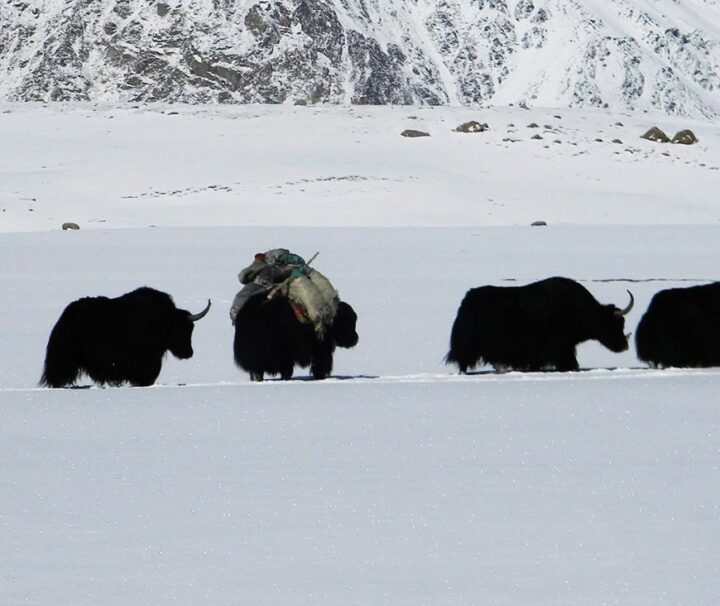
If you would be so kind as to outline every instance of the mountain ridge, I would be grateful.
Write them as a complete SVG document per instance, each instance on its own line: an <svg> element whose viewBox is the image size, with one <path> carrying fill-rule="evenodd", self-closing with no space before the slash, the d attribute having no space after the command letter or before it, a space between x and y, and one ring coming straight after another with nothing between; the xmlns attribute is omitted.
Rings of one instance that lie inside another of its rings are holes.
<svg viewBox="0 0 720 606"><path fill-rule="evenodd" d="M655 111L709 119L720 115L720 7L716 0L633 2L626 0L473 0L252 0L241 2L226 0L113 0L107 3L82 0L17 0L0 6L0 101L72 101L221 103L498 105L521 104L540 106L605 107L615 111Z"/></svg>

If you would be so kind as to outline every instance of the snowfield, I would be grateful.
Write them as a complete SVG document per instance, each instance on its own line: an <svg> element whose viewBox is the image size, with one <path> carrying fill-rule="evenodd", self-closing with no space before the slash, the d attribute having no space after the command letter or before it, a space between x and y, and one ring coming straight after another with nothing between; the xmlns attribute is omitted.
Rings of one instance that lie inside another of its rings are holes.
<svg viewBox="0 0 720 606"><path fill-rule="evenodd" d="M720 124L655 114L617 114L567 109L526 110L521 108L395 107L184 106L50 105L0 105L0 130L3 134L3 162L0 168L0 225L3 231L56 229L69 220L83 227L218 226L369 227L527 225L539 219L554 224L719 224L716 188L720 178ZM654 125L671 137L681 129L691 128L700 140L695 146L659 144L639 138ZM484 133L459 133L452 130L470 119L489 125ZM426 132L432 136L412 139L399 136L407 128Z"/></svg>
<svg viewBox="0 0 720 606"><path fill-rule="evenodd" d="M3 405L2 441L3 547L3 600L9 604L577 604L713 604L717 599L719 572L717 375L708 373L622 374L564 377L495 377L446 381L372 381L97 390L11 392Z"/></svg>
<svg viewBox="0 0 720 606"><path fill-rule="evenodd" d="M466 289L484 284L513 285L561 274L579 280L602 302L626 305L629 289L637 301L625 324L631 333L657 290L717 280L720 254L720 126L659 116L512 108L346 108L2 105L0 111L3 142L0 170L0 338L0 604L58 605L273 604L714 605L720 600L720 427L718 370L647 369L631 350L617 355L592 342L578 348L581 373L495 373L484 367L465 377L443 363L455 314ZM279 245L311 257L358 313L359 345L336 352L333 378L314 383L302 369L291 382L252 383L233 363L229 303L239 287L236 274L258 252ZM199 311L210 297L214 308L196 325L192 360L166 359L156 387L50 390L37 387L49 332L67 303L84 295L121 295L143 284L167 291L181 308ZM697 146L661 145L638 139L653 124L671 134L690 126L701 140ZM489 123L487 133L461 134L451 130L469 118ZM401 138L405 127L430 131L430 138ZM80 231L61 231L64 221L78 222Z"/></svg>

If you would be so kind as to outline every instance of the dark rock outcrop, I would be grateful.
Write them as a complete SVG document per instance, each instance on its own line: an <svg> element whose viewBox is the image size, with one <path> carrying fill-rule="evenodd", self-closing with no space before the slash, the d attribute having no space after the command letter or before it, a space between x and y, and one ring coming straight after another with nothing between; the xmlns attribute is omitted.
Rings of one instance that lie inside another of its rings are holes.
<svg viewBox="0 0 720 606"><path fill-rule="evenodd" d="M670 142L670 138L660 129L657 127L652 127L646 132L640 137L651 141L664 143Z"/></svg>
<svg viewBox="0 0 720 606"><path fill-rule="evenodd" d="M572 0L557 0L549 9L536 0L440 0L419 14L416 3L370 3L363 0L256 0L243 3L221 0L204 3L134 0L35 2L9 0L0 4L0 101L81 101L227 103L483 104L493 102L528 107L541 98L544 105L605 107L620 111L646 109L699 117L716 117L720 112L720 67L716 50L719 42L713 29L667 27L663 6L614 0L612 28L590 7ZM714 8L693 7L692 23L712 22ZM536 52L561 43L568 47L562 57ZM673 8L682 24L683 5ZM528 74L520 83L516 74Z"/></svg>

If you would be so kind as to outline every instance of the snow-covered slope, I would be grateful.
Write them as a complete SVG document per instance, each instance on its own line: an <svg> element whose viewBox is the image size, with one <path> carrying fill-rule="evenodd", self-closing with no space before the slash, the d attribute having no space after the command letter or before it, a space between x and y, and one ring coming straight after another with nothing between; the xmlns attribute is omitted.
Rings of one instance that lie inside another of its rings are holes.
<svg viewBox="0 0 720 606"><path fill-rule="evenodd" d="M717 0L656 1L604 0L257 0L188 0L87 2L83 0L15 0L0 4L0 100L171 101L237 103L476 104L480 103L607 107L613 110L653 109L682 115L710 117L720 113L720 7Z"/></svg>
<svg viewBox="0 0 720 606"><path fill-rule="evenodd" d="M327 107L47 104L0 105L0 126L5 154L0 169L0 231L58 230L65 221L77 222L81 227L214 226L440 227L444 226L527 225L538 219L551 224L717 224L720 219L717 191L720 180L720 124L658 114L617 115L604 110L434 107ZM662 144L640 138L652 126L659 126L671 136L688 127L700 138L696 145ZM474 119L489 124L486 132L466 134L453 131L462 122ZM429 137L407 138L399 134L408 127L427 132Z"/></svg>

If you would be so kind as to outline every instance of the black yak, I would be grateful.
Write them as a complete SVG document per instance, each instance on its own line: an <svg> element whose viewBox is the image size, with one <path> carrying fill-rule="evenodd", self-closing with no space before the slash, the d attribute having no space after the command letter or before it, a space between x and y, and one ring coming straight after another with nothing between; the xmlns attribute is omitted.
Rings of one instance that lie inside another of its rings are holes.
<svg viewBox="0 0 720 606"><path fill-rule="evenodd" d="M575 347L586 340L597 340L611 351L620 352L627 350L628 342L624 330L624 316L632 307L634 300L630 291L630 303L623 309L599 303L585 287L569 278L553 277L524 286L514 287L485 286L468 290L462 302L452 328L449 352L445 362L457 364L461 373L466 373L469 368L482 364L492 365L496 370L540 371L544 370L579 371Z"/></svg>
<svg viewBox="0 0 720 606"><path fill-rule="evenodd" d="M291 379L295 365L305 368L309 366L313 379L325 379L333 368L333 355L336 347L353 348L358 342L356 327L357 315L351 306L343 301L339 302L334 322L326 330L322 338L318 337L311 323L301 323L286 298L279 296L268 299L264 293L259 293L248 300L239 311L235 321L234 358L237 366L248 372L252 381L263 381L264 374L279 375L284 380Z"/></svg>
<svg viewBox="0 0 720 606"><path fill-rule="evenodd" d="M46 356L41 384L50 387L63 387L73 385L81 374L86 373L96 384L117 386L126 382L136 386L148 386L154 383L160 372L164 355L168 350L179 359L189 359L193 354L191 339L195 321L201 319L209 311L210 301L202 312L195 314L176 308L170 295L148 287L143 287L116 298L101 297L86 297L70 303L65 309L51 332L46 351Z"/></svg>
<svg viewBox="0 0 720 606"><path fill-rule="evenodd" d="M677 288L662 290L654 295L636 330L635 339L638 358L654 367L703 367L720 366L720 282L684 288Z"/></svg>

